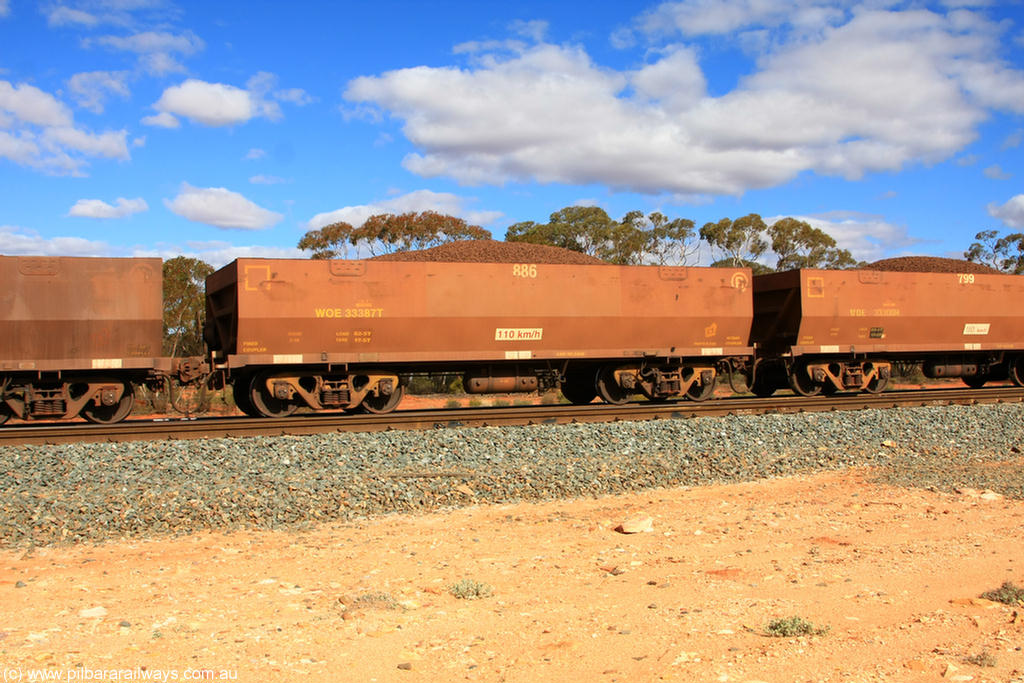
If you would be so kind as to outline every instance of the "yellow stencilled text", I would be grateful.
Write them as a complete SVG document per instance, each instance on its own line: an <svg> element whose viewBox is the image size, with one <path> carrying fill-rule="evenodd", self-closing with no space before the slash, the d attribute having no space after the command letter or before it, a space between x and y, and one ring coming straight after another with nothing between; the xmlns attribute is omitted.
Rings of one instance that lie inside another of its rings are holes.
<svg viewBox="0 0 1024 683"><path fill-rule="evenodd" d="M315 317L328 319L357 318L383 318L383 308L350 308L336 307L334 308L318 308L314 309Z"/></svg>

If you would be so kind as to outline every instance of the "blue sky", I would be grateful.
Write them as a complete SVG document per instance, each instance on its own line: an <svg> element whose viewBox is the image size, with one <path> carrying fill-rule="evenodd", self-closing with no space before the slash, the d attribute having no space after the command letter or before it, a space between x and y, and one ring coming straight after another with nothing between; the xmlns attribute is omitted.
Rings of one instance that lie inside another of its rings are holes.
<svg viewBox="0 0 1024 683"><path fill-rule="evenodd" d="M864 261L905 254L959 255L979 230L1024 231L1024 4L978 0L849 2L814 0L683 0L679 2L348 2L298 3L137 0L0 0L0 254L197 256L218 267L238 256L303 256L294 246L306 231L339 219L357 224L373 213L438 210L481 224L501 240L508 225L525 220L544 222L552 211L574 204L598 204L616 219L635 209L705 222L757 212L767 219L796 215L827 231Z"/></svg>

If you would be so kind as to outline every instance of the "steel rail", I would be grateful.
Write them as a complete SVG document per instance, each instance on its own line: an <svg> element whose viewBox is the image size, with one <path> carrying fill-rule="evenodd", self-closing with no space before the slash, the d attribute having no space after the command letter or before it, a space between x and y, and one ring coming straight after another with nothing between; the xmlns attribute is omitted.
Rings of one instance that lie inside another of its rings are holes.
<svg viewBox="0 0 1024 683"><path fill-rule="evenodd" d="M979 389L935 389L885 392L875 395L855 393L810 397L791 395L767 398L731 397L705 401L638 402L625 404L547 405L395 411L386 415L363 414L322 414L273 419L237 417L168 418L152 420L130 420L112 425L73 423L32 424L0 427L0 446L94 442L115 442L314 434L318 433L383 431L391 429L420 430L441 428L679 419L710 416L836 411L935 405L1024 402L1024 387L987 387Z"/></svg>

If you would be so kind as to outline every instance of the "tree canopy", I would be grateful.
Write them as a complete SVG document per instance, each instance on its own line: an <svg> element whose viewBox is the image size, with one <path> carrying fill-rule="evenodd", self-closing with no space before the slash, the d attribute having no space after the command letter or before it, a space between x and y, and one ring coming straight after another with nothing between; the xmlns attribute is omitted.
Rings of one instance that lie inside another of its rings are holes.
<svg viewBox="0 0 1024 683"><path fill-rule="evenodd" d="M541 224L530 221L515 224L509 227L506 233L506 242L523 242L550 245L602 258L610 255L610 244L614 236L616 224L603 209L596 207L570 206L550 214L549 223Z"/></svg>
<svg viewBox="0 0 1024 683"><path fill-rule="evenodd" d="M699 246L694 221L683 218L670 219L660 212L653 212L645 216L641 211L631 211L623 218L622 223L631 226L639 233L640 237L634 242L647 258L640 258L638 262L648 260L659 265L684 265L699 252Z"/></svg>
<svg viewBox="0 0 1024 683"><path fill-rule="evenodd" d="M815 268L840 269L853 267L857 263L848 250L838 248L834 239L823 231L805 222L792 218L783 218L771 225L767 232L771 242L771 248L779 257L776 267L779 271L803 268Z"/></svg>
<svg viewBox="0 0 1024 683"><path fill-rule="evenodd" d="M491 238L491 233L479 226L469 224L463 219L431 211L397 214L381 214L373 215L357 228L346 222L336 222L315 230L308 231L298 242L298 248L310 252L313 259L347 258L350 253L373 256L392 252L424 249L455 240Z"/></svg>
<svg viewBox="0 0 1024 683"><path fill-rule="evenodd" d="M205 315L205 278L215 270L210 265L198 259L181 256L163 261L163 295L164 309L163 314L164 354L173 357L200 356L205 353L203 330Z"/></svg>
<svg viewBox="0 0 1024 683"><path fill-rule="evenodd" d="M832 236L804 221L789 216L768 225L758 213L706 223L697 231L693 220L679 217L671 218L660 212L630 211L617 221L603 209L595 206L568 206L552 213L545 224L527 220L508 226L505 241L549 245L582 253L616 264L685 265L696 257L703 244L710 248L714 267L750 267L757 273L805 268L845 269L859 265L849 250L840 248ZM460 218L431 211L373 215L357 228L346 222L336 222L304 234L297 245L314 259L327 259L372 256L394 252L424 249L459 240L492 238L490 232ZM979 232L963 257L1008 273L1024 274L1024 232L1001 235L995 229ZM775 256L775 267L765 264Z"/></svg>
<svg viewBox="0 0 1024 683"><path fill-rule="evenodd" d="M1000 236L997 230L986 230L979 232L975 235L976 242L972 243L964 255L967 260L989 266L1006 273L1017 274L1024 274L1024 233L1014 233L1004 236Z"/></svg>
<svg viewBox="0 0 1024 683"><path fill-rule="evenodd" d="M764 235L767 231L767 227L760 215L753 213L735 220L723 218L716 223L708 222L699 230L700 237L711 246L713 251L725 255L715 263L735 267L743 267L744 263L757 261L767 250L769 245Z"/></svg>
<svg viewBox="0 0 1024 683"><path fill-rule="evenodd" d="M573 206L564 208L551 214L548 223L542 225L532 221L518 223L508 227L506 241L517 241L555 246L590 255L617 264L637 264L654 262L660 264L684 264L696 251L692 221L685 219L670 219L658 212L645 215L640 211L630 211L619 222L612 219L603 208L590 206Z"/></svg>
<svg viewBox="0 0 1024 683"><path fill-rule="evenodd" d="M750 214L736 219L726 218L706 224L697 232L694 221L684 218L670 218L659 212L630 211L619 221L614 221L602 208L573 206L554 212L545 224L528 221L514 224L507 229L506 241L519 241L550 245L584 253L615 264L684 265L698 254L702 243L707 244L716 258L712 267L748 267L759 273L799 268L824 268L837 269L855 267L857 263L848 250L839 248L831 236L806 222L787 216L768 226L759 214ZM778 257L775 269L760 261L770 253Z"/></svg>

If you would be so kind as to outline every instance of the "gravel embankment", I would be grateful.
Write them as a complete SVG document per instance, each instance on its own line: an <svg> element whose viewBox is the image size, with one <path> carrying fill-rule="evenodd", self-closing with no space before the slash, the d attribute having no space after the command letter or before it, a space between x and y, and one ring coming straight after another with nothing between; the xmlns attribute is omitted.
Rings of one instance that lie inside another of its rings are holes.
<svg viewBox="0 0 1024 683"><path fill-rule="evenodd" d="M205 529L272 528L396 512L418 511L485 502L509 502L598 495L653 488L741 481L861 465L878 465L881 477L895 484L950 490L957 487L989 488L1010 497L1024 498L1024 405L1014 404L787 415L749 416L650 422L520 427L450 429L431 431L66 446L31 446L0 448L0 547L18 547L184 533Z"/></svg>

